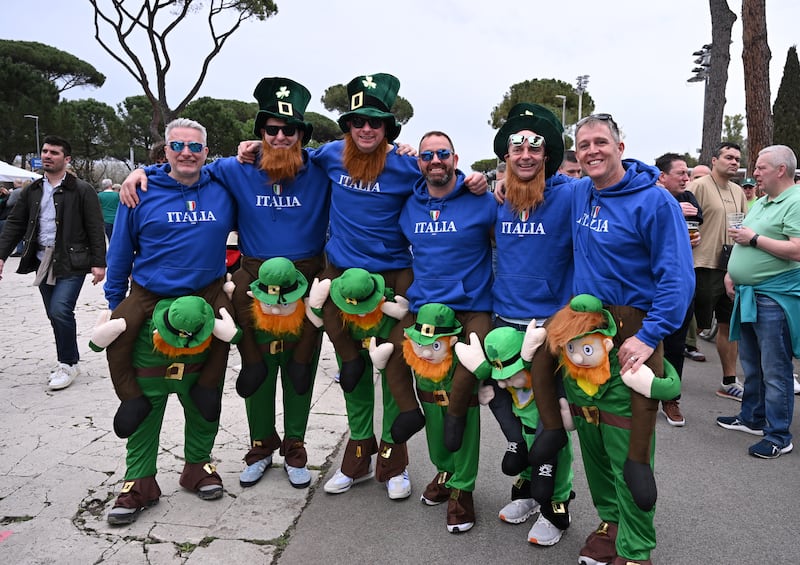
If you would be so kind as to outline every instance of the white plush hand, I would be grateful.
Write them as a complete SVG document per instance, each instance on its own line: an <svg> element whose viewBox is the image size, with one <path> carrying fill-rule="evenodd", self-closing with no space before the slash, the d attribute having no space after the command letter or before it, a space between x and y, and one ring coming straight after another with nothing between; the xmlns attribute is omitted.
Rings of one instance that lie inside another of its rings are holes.
<svg viewBox="0 0 800 565"><path fill-rule="evenodd" d="M306 316L316 328L321 328L324 322L323 319L314 312L310 305L309 298L305 298L304 300Z"/></svg>
<svg viewBox="0 0 800 565"><path fill-rule="evenodd" d="M212 334L220 340L226 342L230 342L236 335L238 331L236 324L231 316L224 307L220 308L219 313L222 319L215 319L214 326Z"/></svg>
<svg viewBox="0 0 800 565"><path fill-rule="evenodd" d="M454 346L460 363L471 372L474 373L482 363L486 363L486 360L480 340L475 332L471 332L469 336L469 344L458 342Z"/></svg>
<svg viewBox="0 0 800 565"><path fill-rule="evenodd" d="M374 367L379 370L385 369L389 359L394 350L394 345L391 343L384 343L378 346L376 340L373 336L370 340L369 349L369 354Z"/></svg>
<svg viewBox="0 0 800 565"><path fill-rule="evenodd" d="M653 372L647 365L643 365L636 371L627 371L621 375L623 382L630 388L648 398L651 398L652 383L655 377Z"/></svg>
<svg viewBox="0 0 800 565"><path fill-rule="evenodd" d="M545 342L546 336L546 330L541 327L537 327L536 323L536 319L532 319L527 328L521 350L521 357L525 362L530 362L538 348Z"/></svg>
<svg viewBox="0 0 800 565"><path fill-rule="evenodd" d="M124 318L110 319L111 314L111 310L105 310L99 314L92 332L90 339L91 343L95 344L98 348L106 348L120 335L126 330L126 322Z"/></svg>
<svg viewBox="0 0 800 565"><path fill-rule="evenodd" d="M571 431L575 430L575 427L568 403L566 399L562 397L563 398L559 398L559 404L560 412L565 431Z"/></svg>
<svg viewBox="0 0 800 565"><path fill-rule="evenodd" d="M321 280L315 278L310 289L308 299L308 305L312 308L321 309L325 303L330 293L331 279L325 279Z"/></svg>
<svg viewBox="0 0 800 565"><path fill-rule="evenodd" d="M235 284L232 280L232 276L229 272L226 276L226 281L223 285L223 290L228 297L229 300L232 300L234 289L235 291Z"/></svg>
<svg viewBox="0 0 800 565"><path fill-rule="evenodd" d="M402 320L408 312L409 308L409 303L407 299L400 295L396 295L394 299L396 302L384 301L380 309L388 316L398 320Z"/></svg>
<svg viewBox="0 0 800 565"><path fill-rule="evenodd" d="M479 387L477 394L479 404L483 405L487 405L494 399L495 395L494 388L489 385Z"/></svg>

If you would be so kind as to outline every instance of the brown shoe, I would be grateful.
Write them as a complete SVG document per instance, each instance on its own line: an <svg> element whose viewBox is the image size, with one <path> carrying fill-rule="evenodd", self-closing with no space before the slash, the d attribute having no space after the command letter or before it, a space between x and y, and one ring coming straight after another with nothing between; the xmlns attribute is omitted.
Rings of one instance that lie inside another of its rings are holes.
<svg viewBox="0 0 800 565"><path fill-rule="evenodd" d="M591 563L609 565L616 557L616 552L615 541L618 527L615 523L601 522L598 528L588 536L584 545L579 554L579 563ZM584 557L592 561L581 561Z"/></svg>
<svg viewBox="0 0 800 565"><path fill-rule="evenodd" d="M675 427L683 427L685 424L685 419L682 414L679 407L679 402L676 400L672 400L668 401L662 401L662 407L661 411L665 416L668 424Z"/></svg>
<svg viewBox="0 0 800 565"><path fill-rule="evenodd" d="M112 509L107 516L107 520L110 525L125 525L133 523L141 511L158 503L161 491L153 475L125 482L116 500Z"/></svg>
<svg viewBox="0 0 800 565"><path fill-rule="evenodd" d="M439 472L427 486L424 492L420 497L420 501L429 506L433 506L449 501L451 489L445 485L450 476L449 473L443 472Z"/></svg>
<svg viewBox="0 0 800 565"><path fill-rule="evenodd" d="M190 463L186 462L179 481L179 483L182 487L196 493L199 498L203 500L215 500L223 497L223 487L221 478L216 471L216 466L209 462Z"/></svg>
<svg viewBox="0 0 800 565"><path fill-rule="evenodd" d="M463 491L458 489L451 489L448 505L447 514L447 528L450 533L461 533L469 531L474 525L475 521L475 514L474 510L472 492Z"/></svg>

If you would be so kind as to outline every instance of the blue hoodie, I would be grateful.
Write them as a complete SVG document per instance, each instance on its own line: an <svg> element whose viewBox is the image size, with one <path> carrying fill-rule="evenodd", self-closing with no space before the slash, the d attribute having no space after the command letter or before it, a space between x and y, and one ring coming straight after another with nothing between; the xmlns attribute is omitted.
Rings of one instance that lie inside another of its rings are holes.
<svg viewBox="0 0 800 565"><path fill-rule="evenodd" d="M148 171L148 192L139 192L140 203L135 209L119 206L107 257L107 277L104 289L110 308L114 309L127 296L129 275L138 284L159 296L174 297L192 294L225 275L225 256L227 235L234 227L236 207L229 193L212 179L207 171L202 170L199 182L191 186L182 185L168 175L170 167L166 165Z"/></svg>
<svg viewBox="0 0 800 565"><path fill-rule="evenodd" d="M464 185L465 175L458 170L456 185L452 192L442 198L430 197L424 178L417 182L400 215L400 228L412 247L414 281L407 292L411 311L416 313L422 305L433 302L442 303L457 311L492 311L491 291L492 277L491 252L491 234L495 220L497 207L492 194L474 195Z"/></svg>
<svg viewBox="0 0 800 565"><path fill-rule="evenodd" d="M626 174L618 184L598 191L589 177L575 183L575 197L573 203L573 234L575 267L574 294L587 293L597 296L605 305L625 305L635 307L647 313L637 337L650 347L656 347L662 339L680 327L694 293L695 283L692 254L686 224L677 201L670 193L655 184L659 175L659 169L631 159L622 161Z"/></svg>
<svg viewBox="0 0 800 565"><path fill-rule="evenodd" d="M264 259L282 256L294 261L313 257L323 254L327 229L330 198L330 184L324 171L307 161L307 156L304 150L305 165L293 180L281 183L270 180L266 172L253 165L238 163L235 157L219 159L205 167L232 195L238 206L238 234L239 248L245 256Z"/></svg>
<svg viewBox="0 0 800 565"><path fill-rule="evenodd" d="M335 266L341 269L359 267L374 273L410 267L411 257L398 222L400 211L421 175L414 157L398 155L394 146L387 155L385 167L374 183L363 185L354 182L342 164L344 141L335 141L326 144L315 151L309 152L312 162L324 169L332 183L330 217L330 238L326 246L327 259Z"/></svg>
<svg viewBox="0 0 800 565"><path fill-rule="evenodd" d="M507 202L498 208L495 235L497 253L496 278L493 288L494 310L497 315L512 320L546 319L566 304L572 296L573 270L571 222L574 178L561 174L555 174L546 180L544 199L529 215L514 214Z"/></svg>

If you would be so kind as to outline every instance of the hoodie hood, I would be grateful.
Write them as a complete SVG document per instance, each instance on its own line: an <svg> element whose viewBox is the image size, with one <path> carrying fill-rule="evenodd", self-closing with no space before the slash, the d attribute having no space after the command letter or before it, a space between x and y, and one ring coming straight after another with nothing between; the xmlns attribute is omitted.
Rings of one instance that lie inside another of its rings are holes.
<svg viewBox="0 0 800 565"><path fill-rule="evenodd" d="M163 188L178 190L190 188L195 188L199 189L203 188L211 182L211 177L205 167L201 168L200 175L198 182L190 186L184 185L179 182L170 176L171 166L167 163L161 166L148 169L148 184L154 183Z"/></svg>
<svg viewBox="0 0 800 565"><path fill-rule="evenodd" d="M616 184L601 190L593 189L602 197L613 197L626 195L646 189L656 184L659 177L660 172L656 167L648 165L640 161L632 159L625 159L621 162L626 172L622 179Z"/></svg>

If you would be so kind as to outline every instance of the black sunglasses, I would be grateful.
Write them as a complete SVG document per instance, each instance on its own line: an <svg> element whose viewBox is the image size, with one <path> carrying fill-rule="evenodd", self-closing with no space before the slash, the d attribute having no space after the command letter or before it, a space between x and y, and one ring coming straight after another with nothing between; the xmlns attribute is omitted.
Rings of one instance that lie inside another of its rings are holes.
<svg viewBox="0 0 800 565"><path fill-rule="evenodd" d="M598 113L596 114L592 114L583 118L576 123L576 129L581 127L591 120L594 121L602 121L609 122L616 132L618 131L618 127L611 114L605 113Z"/></svg>
<svg viewBox="0 0 800 565"><path fill-rule="evenodd" d="M354 116L349 120L350 126L358 129L363 128L367 123L371 129L378 129L384 125L383 119L371 117L370 118L366 118L359 116Z"/></svg>
<svg viewBox="0 0 800 565"><path fill-rule="evenodd" d="M297 131L297 126L288 124L283 126L271 125L265 125L264 129L267 134L271 136L276 136L280 130L283 132L284 136L289 137L293 136Z"/></svg>

